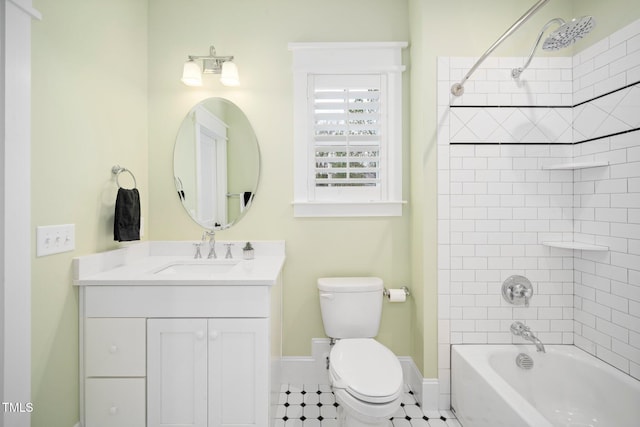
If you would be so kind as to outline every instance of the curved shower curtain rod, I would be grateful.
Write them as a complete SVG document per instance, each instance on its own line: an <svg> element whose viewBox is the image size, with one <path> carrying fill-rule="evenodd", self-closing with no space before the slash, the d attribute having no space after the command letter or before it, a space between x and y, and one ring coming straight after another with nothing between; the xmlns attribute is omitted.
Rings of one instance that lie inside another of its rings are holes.
<svg viewBox="0 0 640 427"><path fill-rule="evenodd" d="M464 92L464 85L471 75L492 52L505 40L523 24L543 6L551 0L540 0L535 4L523 15L495 42L489 48L478 60L459 83L455 83L451 88L451 93L455 96L461 96Z"/></svg>

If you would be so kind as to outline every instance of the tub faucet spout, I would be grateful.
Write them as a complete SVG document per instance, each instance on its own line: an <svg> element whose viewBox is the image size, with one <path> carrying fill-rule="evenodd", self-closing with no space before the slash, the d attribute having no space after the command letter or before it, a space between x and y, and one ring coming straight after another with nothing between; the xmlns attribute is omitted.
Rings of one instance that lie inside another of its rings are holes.
<svg viewBox="0 0 640 427"><path fill-rule="evenodd" d="M538 352L542 352L545 353L545 349L544 345L535 335L528 326L524 325L522 322L516 321L511 326L511 331L515 336L520 336L526 340L534 343Z"/></svg>
<svg viewBox="0 0 640 427"><path fill-rule="evenodd" d="M542 352L545 353L545 348L543 343L529 330L523 332L522 335L523 338L534 343L538 352Z"/></svg>

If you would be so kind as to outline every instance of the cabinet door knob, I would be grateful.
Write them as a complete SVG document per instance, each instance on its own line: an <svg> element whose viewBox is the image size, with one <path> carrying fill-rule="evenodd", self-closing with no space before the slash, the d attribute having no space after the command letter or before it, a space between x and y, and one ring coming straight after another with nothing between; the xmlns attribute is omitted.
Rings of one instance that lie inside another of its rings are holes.
<svg viewBox="0 0 640 427"><path fill-rule="evenodd" d="M114 344L110 346L109 351L111 354L115 354L118 350L118 347Z"/></svg>
<svg viewBox="0 0 640 427"><path fill-rule="evenodd" d="M214 330L210 332L210 339L212 340L216 340L219 336L219 332L216 330Z"/></svg>
<svg viewBox="0 0 640 427"><path fill-rule="evenodd" d="M203 339L205 335L206 334L202 331L197 331L196 334L196 338L199 340Z"/></svg>
<svg viewBox="0 0 640 427"><path fill-rule="evenodd" d="M116 415L118 411L118 409L114 404L109 410L110 415Z"/></svg>

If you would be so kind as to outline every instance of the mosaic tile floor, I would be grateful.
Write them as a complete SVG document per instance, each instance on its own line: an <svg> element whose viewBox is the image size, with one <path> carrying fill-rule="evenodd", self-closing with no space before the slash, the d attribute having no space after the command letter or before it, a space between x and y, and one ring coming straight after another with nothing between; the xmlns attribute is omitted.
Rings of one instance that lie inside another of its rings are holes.
<svg viewBox="0 0 640 427"><path fill-rule="evenodd" d="M276 427L337 427L337 405L335 398L328 385L308 384L300 385L286 384L281 387L276 417ZM434 411L423 413L412 392L406 387L401 406L391 420L393 427L462 427L450 411Z"/></svg>

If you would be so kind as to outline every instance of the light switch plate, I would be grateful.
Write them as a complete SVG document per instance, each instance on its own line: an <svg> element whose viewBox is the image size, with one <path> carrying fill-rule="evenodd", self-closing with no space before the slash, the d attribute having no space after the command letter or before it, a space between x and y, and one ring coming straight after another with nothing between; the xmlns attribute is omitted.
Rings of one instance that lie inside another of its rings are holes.
<svg viewBox="0 0 640 427"><path fill-rule="evenodd" d="M71 251L75 249L75 224L64 224L62 225L40 226L36 227L36 255L39 257L58 253Z"/></svg>

